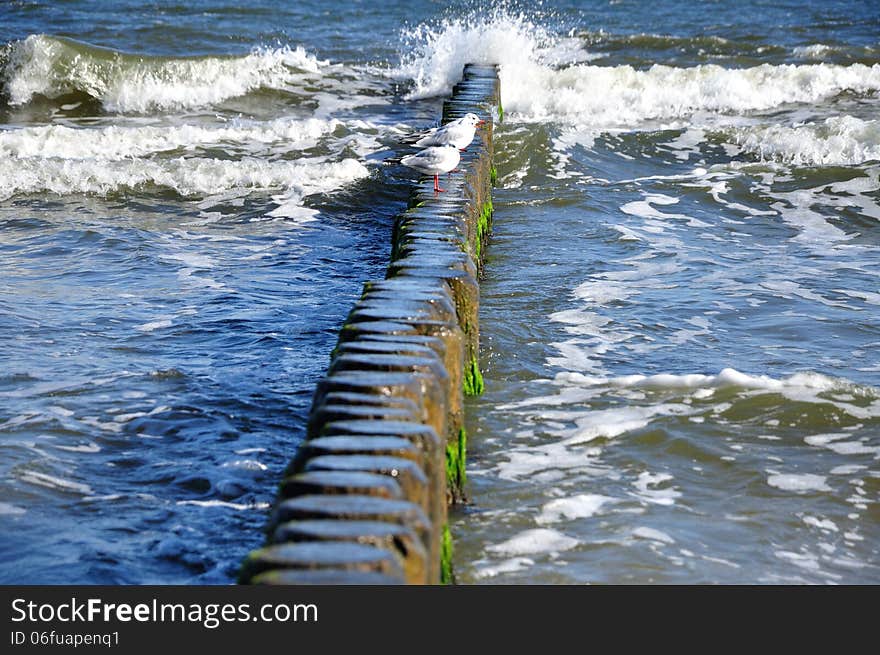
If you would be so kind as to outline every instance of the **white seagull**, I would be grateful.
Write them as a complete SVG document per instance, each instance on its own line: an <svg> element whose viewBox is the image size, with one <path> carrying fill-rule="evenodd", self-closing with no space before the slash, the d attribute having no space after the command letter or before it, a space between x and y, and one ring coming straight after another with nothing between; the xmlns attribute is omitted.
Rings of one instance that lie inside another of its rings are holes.
<svg viewBox="0 0 880 655"><path fill-rule="evenodd" d="M472 142L477 126L486 123L475 114L469 113L462 117L430 130L423 136L414 142L416 146L434 146L451 145L461 150L465 149Z"/></svg>
<svg viewBox="0 0 880 655"><path fill-rule="evenodd" d="M449 172L456 168L460 161L460 153L458 148L452 145L441 145L427 148L414 154L405 156L400 160L402 164L425 174L434 176L434 192L440 192L445 191L439 187L439 174Z"/></svg>

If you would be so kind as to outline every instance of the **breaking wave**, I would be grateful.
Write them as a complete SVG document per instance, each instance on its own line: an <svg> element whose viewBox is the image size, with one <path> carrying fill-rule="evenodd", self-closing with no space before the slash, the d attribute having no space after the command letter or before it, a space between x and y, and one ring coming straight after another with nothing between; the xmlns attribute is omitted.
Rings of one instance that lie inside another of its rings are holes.
<svg viewBox="0 0 880 655"><path fill-rule="evenodd" d="M758 155L763 159L778 160L796 165L856 165L875 160L880 160L880 120L866 120L844 115L829 118L821 122L814 122L789 126L780 125L740 128L734 131L734 141L746 151Z"/></svg>
<svg viewBox="0 0 880 655"><path fill-rule="evenodd" d="M725 368L716 375L694 374L663 374L645 375L639 374L614 377L602 377L586 375L574 372L563 372L556 375L555 382L562 384L571 384L588 387L601 386L619 388L692 390L693 389L716 390L729 388L773 392L808 390L817 393L827 392L836 393L847 393L870 400L880 400L880 389L871 386L855 384L849 381L813 372L796 373L786 378L779 379L764 375L752 375L738 371L732 368Z"/></svg>
<svg viewBox="0 0 880 655"><path fill-rule="evenodd" d="M116 125L98 128L74 128L61 125L50 125L0 131L0 157L26 158L31 157L70 159L88 159L99 158L111 160L145 156L150 154L205 146L244 147L253 151L257 146L277 143L282 145L284 150L302 149L314 146L321 137L332 132L343 123L335 119L310 118L305 120L279 119L267 122L234 121L220 127L191 125L126 127Z"/></svg>
<svg viewBox="0 0 880 655"><path fill-rule="evenodd" d="M843 93L873 94L880 90L880 64L763 64L746 68L726 68L712 63L685 67L658 65L642 70L629 65L603 66L588 63L602 55L589 52L590 39L555 35L523 15L497 9L486 15L444 20L436 24L423 24L402 34L408 50L396 74L412 79L411 99L446 94L458 80L464 63L498 64L505 115L522 122L555 122L581 128L631 128L651 120L685 118L697 112L733 113L763 111L795 103L811 103ZM652 45L664 44L672 38L642 35L628 38L648 40ZM725 39L706 37L716 47L729 46Z"/></svg>
<svg viewBox="0 0 880 655"><path fill-rule="evenodd" d="M38 96L53 98L72 95L87 96L99 101L106 111L125 113L177 110L208 106L263 88L282 89L307 75L315 75L326 64L299 47L259 48L244 56L156 57L121 53L114 50L96 47L69 39L38 34L7 45L0 61L4 63L0 77L5 95L11 105L25 105Z"/></svg>
<svg viewBox="0 0 880 655"><path fill-rule="evenodd" d="M501 69L505 109L520 120L534 122L551 120L567 124L595 127L633 127L646 120L683 118L699 111L726 113L768 110L792 103L815 102L847 91L868 94L880 90L880 65L764 65L743 69L727 69L714 64L684 68L656 65L642 72L629 66L608 67L577 65L557 70L535 64L528 66Z"/></svg>
<svg viewBox="0 0 880 655"><path fill-rule="evenodd" d="M348 159L333 163L309 160L285 161L268 161L260 159L222 160L196 157L192 158L119 160L110 165L107 159L76 160L30 158L26 159L0 158L0 201L15 195L47 192L61 194L77 193L104 196L126 191L147 190L151 188L171 190L185 197L200 197L233 191L245 192L280 191L287 193L286 204L310 194L330 191L369 174L365 166L356 160Z"/></svg>

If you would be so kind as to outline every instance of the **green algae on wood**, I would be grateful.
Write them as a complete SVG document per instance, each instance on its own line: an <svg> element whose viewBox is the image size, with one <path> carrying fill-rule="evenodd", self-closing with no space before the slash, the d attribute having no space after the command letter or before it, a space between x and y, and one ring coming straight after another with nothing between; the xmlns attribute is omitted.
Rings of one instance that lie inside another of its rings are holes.
<svg viewBox="0 0 880 655"><path fill-rule="evenodd" d="M491 228L492 219L494 210L491 198L482 204L477 221L477 233L475 241L475 252L477 260L481 263L482 257L482 250L484 242L486 241Z"/></svg>
<svg viewBox="0 0 880 655"><path fill-rule="evenodd" d="M465 496L464 489L466 482L467 434L465 428L461 427L458 433L457 439L450 440L446 446L446 466L447 488L453 502L464 500Z"/></svg>
<svg viewBox="0 0 880 655"><path fill-rule="evenodd" d="M476 358L472 357L466 365L463 386L465 396L476 396L481 395L484 391L484 381Z"/></svg>
<svg viewBox="0 0 880 655"><path fill-rule="evenodd" d="M441 541L440 583L445 585L454 584L454 577L452 561L453 561L453 544L450 530L448 524L443 526Z"/></svg>

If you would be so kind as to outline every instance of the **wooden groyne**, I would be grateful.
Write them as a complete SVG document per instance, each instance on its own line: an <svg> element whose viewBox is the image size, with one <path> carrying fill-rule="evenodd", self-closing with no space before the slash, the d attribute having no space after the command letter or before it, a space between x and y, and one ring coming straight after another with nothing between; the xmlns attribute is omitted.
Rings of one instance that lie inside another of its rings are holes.
<svg viewBox="0 0 880 655"><path fill-rule="evenodd" d="M493 117L501 116L499 83L495 67L468 65L443 108L443 123L472 111L488 121L462 156L459 171L445 181L446 193L434 193L430 178L421 181L413 188L408 209L396 218L387 278L364 284L363 294L343 324L327 375L317 384L305 440L287 468L269 523L267 546L251 553L242 564L240 581L253 584L431 584L451 582L452 539L447 524L447 505L464 500L467 437L464 425L464 396L482 393L483 383L479 367L479 277L492 218L491 187L495 177L492 142Z"/></svg>

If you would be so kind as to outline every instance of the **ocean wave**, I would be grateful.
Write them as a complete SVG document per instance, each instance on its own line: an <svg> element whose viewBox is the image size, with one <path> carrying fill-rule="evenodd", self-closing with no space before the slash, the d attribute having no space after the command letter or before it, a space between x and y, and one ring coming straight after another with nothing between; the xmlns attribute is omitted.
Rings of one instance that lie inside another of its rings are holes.
<svg viewBox="0 0 880 655"><path fill-rule="evenodd" d="M793 48L792 51L795 56L803 59L824 60L836 56L842 56L851 58L876 59L878 52L877 48L867 45L863 46L845 45L831 45L820 43L816 43L805 46L798 46Z"/></svg>
<svg viewBox="0 0 880 655"><path fill-rule="evenodd" d="M186 109L207 106L262 88L283 89L305 75L318 73L325 64L300 47L261 48L243 56L157 57L127 54L78 42L71 39L38 34L7 45L1 79L9 104L25 105L38 96L55 98L72 94L84 94L100 101L105 109L112 112L133 113Z"/></svg>
<svg viewBox="0 0 880 655"><path fill-rule="evenodd" d="M793 52L796 56L808 59L821 59L834 50L834 48L825 44L817 44L819 43L806 46L799 46L794 48Z"/></svg>
<svg viewBox="0 0 880 655"><path fill-rule="evenodd" d="M73 128L61 125L51 125L0 131L0 157L26 158L35 157L85 160L90 159L116 160L187 148L218 145L241 147L253 150L255 145L281 143L285 152L314 146L320 138L335 131L342 124L339 120L310 118L305 120L279 119L267 122L252 122L234 121L218 127L189 125L167 126L110 126L99 128Z"/></svg>
<svg viewBox="0 0 880 655"><path fill-rule="evenodd" d="M880 389L870 386L858 385L843 379L830 377L819 373L811 372L796 373L787 378L779 379L764 375L750 375L731 368L725 368L716 375L694 374L665 374L645 375L639 374L614 377L589 376L574 372L563 372L556 375L555 382L562 384L571 384L588 387L605 386L620 388L655 389L674 389L687 390L698 389L715 390L729 388L735 388L743 390L780 391L794 389L806 389L817 392L834 392L847 393L873 400L880 400Z"/></svg>
<svg viewBox="0 0 880 655"><path fill-rule="evenodd" d="M25 159L0 158L0 201L15 195L36 193L83 194L106 196L127 191L141 191L153 188L173 191L184 197L204 197L234 191L243 193L277 191L285 193L284 203L288 205L310 194L332 191L357 179L367 176L369 172L359 161L352 159L331 163L318 160L272 161L257 159L226 160L194 158L120 160L111 164L108 160L94 159L85 160L29 158Z"/></svg>
<svg viewBox="0 0 880 655"><path fill-rule="evenodd" d="M670 52L681 54L688 53L705 57L765 56L770 53L777 54L786 52L785 48L767 43L756 36L729 39L716 35L704 34L685 36L652 33L620 34L610 33L603 30L594 31L584 30L576 34L587 46L609 52L621 51L626 52L636 49L641 51Z"/></svg>
<svg viewBox="0 0 880 655"><path fill-rule="evenodd" d="M754 34L739 35L729 39L718 35L700 34L685 36L649 33L628 34L610 33L603 30L594 31L586 30L576 34L586 46L602 56L632 58L634 50L640 60L650 60L652 53L669 59L690 61L696 63L712 59L725 59L743 61L771 60L781 64L793 60L833 61L840 63L849 60L856 60L862 63L875 63L878 52L874 47L868 45L842 44L832 45L820 43L790 47L768 42L765 36Z"/></svg>
<svg viewBox="0 0 880 655"><path fill-rule="evenodd" d="M717 392L734 391L743 401L755 395L777 394L789 401L816 405L833 406L843 413L860 420L871 420L880 418L880 388L852 382L846 379L831 377L815 372L796 373L786 378L779 379L764 375L750 375L727 367L716 375L692 374L679 374L633 375L613 377L603 377L587 375L575 372L562 372L556 375L554 382L559 385L600 391L609 389L636 390L644 392L685 392L693 394L693 398L701 401L712 398ZM538 401L532 400L526 404L533 404Z"/></svg>
<svg viewBox="0 0 880 655"><path fill-rule="evenodd" d="M637 374L618 376L591 375L572 371L558 372L553 379L554 384L570 391L556 395L536 397L500 406L500 410L513 410L536 406L552 406L579 403L612 390L630 390L642 392L680 394L701 400L713 398L717 392L733 392L742 395L776 393L794 400L804 400L814 402L844 401L854 407L858 403L857 411L872 411L872 416L880 416L880 388L814 372L801 372L782 378L744 373L732 368L725 368L715 375L696 373L675 374L667 373L649 375ZM632 412L655 411L649 408L631 408L626 416L633 418ZM579 389L589 393L574 393Z"/></svg>
<svg viewBox="0 0 880 655"><path fill-rule="evenodd" d="M880 120L865 120L845 115L828 118L821 122L807 123L790 126L778 125L737 128L733 134L733 140L746 151L758 155L762 159L777 160L796 165L855 165L874 160L880 160Z"/></svg>
<svg viewBox="0 0 880 655"><path fill-rule="evenodd" d="M507 115L524 122L554 121L586 128L634 127L647 120L683 118L698 112L735 113L768 110L788 104L813 102L845 92L872 93L880 91L880 65L764 65L741 69L728 69L712 64L684 68L656 65L647 70L637 70L630 66L603 67L590 65L577 65L557 70L538 64L501 67L502 98Z"/></svg>
<svg viewBox="0 0 880 655"><path fill-rule="evenodd" d="M763 64L746 68L726 68L712 63L685 67L658 65L642 70L628 65L600 66L587 63L598 55L587 50L591 39L557 36L524 16L499 8L486 15L447 20L435 25L424 24L402 34L409 53L396 73L414 81L409 99L446 94L459 79L464 63L498 64L505 115L518 122L555 122L583 130L637 127L647 121L684 119L700 111L724 114L763 111L794 103L811 103L847 92L866 94L880 92L880 64ZM682 38L653 35L622 36L623 42L674 48L681 46ZM701 37L696 45L724 50L734 46L721 37Z"/></svg>

